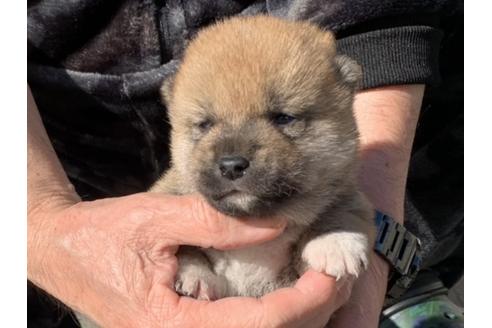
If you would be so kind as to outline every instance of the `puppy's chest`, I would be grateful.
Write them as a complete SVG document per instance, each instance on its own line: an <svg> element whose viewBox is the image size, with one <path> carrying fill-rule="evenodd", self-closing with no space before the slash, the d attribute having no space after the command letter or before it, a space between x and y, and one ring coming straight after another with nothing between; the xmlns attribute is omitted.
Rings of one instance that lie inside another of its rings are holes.
<svg viewBox="0 0 492 328"><path fill-rule="evenodd" d="M280 287L283 272L293 263L293 251L301 233L300 231L286 231L281 236L274 240L261 245L243 249L226 251L207 250L207 254L211 261L215 273L228 281L230 295L256 296L260 296L266 292Z"/></svg>

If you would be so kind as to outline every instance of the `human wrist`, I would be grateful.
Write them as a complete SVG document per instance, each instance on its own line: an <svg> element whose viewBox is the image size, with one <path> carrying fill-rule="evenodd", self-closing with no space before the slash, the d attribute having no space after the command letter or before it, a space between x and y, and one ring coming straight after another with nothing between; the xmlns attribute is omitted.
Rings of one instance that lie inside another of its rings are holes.
<svg viewBox="0 0 492 328"><path fill-rule="evenodd" d="M70 184L65 184L56 180L43 182L41 179L37 179L34 183L32 178L28 183L27 216L27 227L28 279L32 282L40 287L45 287L46 283L53 271L52 265L60 265L64 258L56 253L56 245L59 240L64 227L69 224L68 219L60 219L62 212L80 202L80 198Z"/></svg>
<svg viewBox="0 0 492 328"><path fill-rule="evenodd" d="M404 211L404 198L405 182L401 176L391 176L378 166L378 161L377 160L370 164L364 165L361 171L363 175L359 177L359 184L361 189L369 199L375 210L379 211L394 218L399 223L403 223ZM385 165L383 161L380 165Z"/></svg>
<svg viewBox="0 0 492 328"><path fill-rule="evenodd" d="M40 116L29 88L27 92L28 111L27 120L28 127L27 140L27 222L28 270L28 278L37 285L42 285L44 280L49 277L47 266L58 260L62 260L61 256L53 260L52 247L56 240L57 224L57 219L61 211L80 201L79 197L65 174L46 133Z"/></svg>
<svg viewBox="0 0 492 328"><path fill-rule="evenodd" d="M76 287L66 287L70 284L61 276L57 278L56 276L66 274L68 268L64 266L68 260L68 255L63 252L61 247L63 236L67 234L71 225L76 218L68 213L76 213L68 210L81 200L70 185L65 186L54 183L52 184L46 183L37 190L35 186L29 185L27 212L27 277L32 283L58 298L64 293L62 289L71 288L76 289Z"/></svg>
<svg viewBox="0 0 492 328"><path fill-rule="evenodd" d="M86 221L78 211L78 205L60 207L60 202L56 201L51 204L37 210L28 219L28 247L27 278L32 283L74 310L81 312L98 313L103 310L104 302L98 298L97 291L91 285L91 272L83 268L88 265L79 259L72 250L73 236L77 234L77 230L84 230L83 221ZM78 243L89 243L93 240L83 240L84 236L78 234Z"/></svg>
<svg viewBox="0 0 492 328"><path fill-rule="evenodd" d="M66 257L56 251L57 245L60 241L60 234L61 232L59 219L60 211L57 209L58 205L58 200L49 205L40 206L32 208L28 213L27 228L27 276L30 281L36 285L50 292L53 292L53 285L54 279L51 278L54 273L61 270L60 265L65 261Z"/></svg>
<svg viewBox="0 0 492 328"><path fill-rule="evenodd" d="M388 284L388 280L391 270L389 263L379 256L376 252L372 252L371 257L371 264L368 269L366 279L364 285L369 284L373 285L372 289L368 292L368 296L365 298L360 298L361 303L364 302L361 306L370 307L366 310L365 323L362 327L376 327L379 322L380 314L385 302ZM367 304L367 300L370 300L371 305ZM358 327L357 325L352 327Z"/></svg>
<svg viewBox="0 0 492 328"><path fill-rule="evenodd" d="M340 309L340 312L336 314L330 322L328 327L346 327L357 328L376 327L378 326L380 314L384 304L388 278L390 269L388 264L374 252L371 252L370 259L370 264L368 268L358 279L354 285L350 299L346 305Z"/></svg>

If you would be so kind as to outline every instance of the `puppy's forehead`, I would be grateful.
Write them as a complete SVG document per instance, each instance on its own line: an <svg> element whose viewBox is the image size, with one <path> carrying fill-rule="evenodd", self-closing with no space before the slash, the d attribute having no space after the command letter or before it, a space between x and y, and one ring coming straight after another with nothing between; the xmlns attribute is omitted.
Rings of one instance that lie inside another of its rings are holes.
<svg viewBox="0 0 492 328"><path fill-rule="evenodd" d="M238 116L260 114L273 105L280 103L296 107L300 101L305 105L316 98L320 90L335 82L333 63L335 49L333 36L308 23L290 22L269 17L268 16L236 18L220 23L204 30L190 43L175 81L175 92L179 99L184 99L191 103L200 103L199 107L209 110L220 116L225 115L231 116L231 112Z"/></svg>

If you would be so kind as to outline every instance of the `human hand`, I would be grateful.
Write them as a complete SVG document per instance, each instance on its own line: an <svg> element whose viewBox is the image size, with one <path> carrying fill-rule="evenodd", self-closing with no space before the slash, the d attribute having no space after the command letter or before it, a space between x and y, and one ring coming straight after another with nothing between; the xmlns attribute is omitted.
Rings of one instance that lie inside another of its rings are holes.
<svg viewBox="0 0 492 328"><path fill-rule="evenodd" d="M328 321L329 317L348 297L348 289L338 287L334 279L315 272L307 272L294 287L279 290L260 299L246 298L227 298L212 303L179 296L174 292L174 278L177 268L176 250L182 244L223 249L242 247L272 239L282 232L285 223L275 218L264 220L240 220L224 216L213 209L199 196L175 196L145 193L125 197L78 203L71 206L43 206L43 212L30 214L37 217L31 222L40 222L40 226L30 228L29 279L76 310L89 315L94 321L105 327L140 327L169 326L232 327L237 326L260 327L321 327Z"/></svg>

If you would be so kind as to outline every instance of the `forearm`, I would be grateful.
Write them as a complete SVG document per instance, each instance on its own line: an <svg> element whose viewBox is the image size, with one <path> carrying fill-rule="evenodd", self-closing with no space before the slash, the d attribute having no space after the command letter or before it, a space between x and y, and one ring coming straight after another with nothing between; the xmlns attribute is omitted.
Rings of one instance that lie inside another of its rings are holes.
<svg viewBox="0 0 492 328"><path fill-rule="evenodd" d="M362 166L359 180L362 188L377 209L403 222L403 209L406 181L410 156L417 122L420 110L424 89L424 85L400 85L367 90L359 93L356 98L354 108L356 118L361 137L360 151Z"/></svg>
<svg viewBox="0 0 492 328"><path fill-rule="evenodd" d="M38 110L29 88L27 95L28 99L27 132L27 157L28 161L27 165L28 187L28 213L39 207L54 204L72 203L79 200L79 199L68 179L59 161L47 135L39 114Z"/></svg>
<svg viewBox="0 0 492 328"><path fill-rule="evenodd" d="M424 85L406 85L404 86L394 86L368 90L358 94L354 106L355 114L361 136L360 152L362 165L359 178L361 187L376 209L388 214L403 223L403 210L406 180L410 155L424 89ZM359 278L352 292L352 296L349 302L334 319L332 323L333 327L376 327L378 323L385 296L389 269L389 265L373 251L370 265L367 272Z"/></svg>
<svg viewBox="0 0 492 328"><path fill-rule="evenodd" d="M28 96L27 156L28 160L27 167L28 185L27 195L28 255L28 279L37 284L41 283L46 261L47 243L54 226L50 220L49 213L59 208L66 207L79 201L78 197L65 174L46 133L31 93L28 87Z"/></svg>

